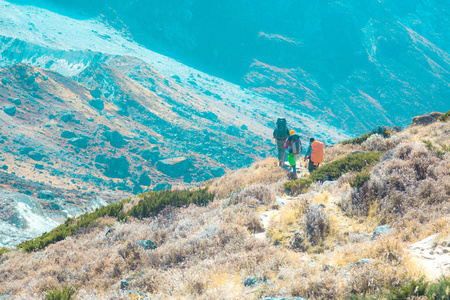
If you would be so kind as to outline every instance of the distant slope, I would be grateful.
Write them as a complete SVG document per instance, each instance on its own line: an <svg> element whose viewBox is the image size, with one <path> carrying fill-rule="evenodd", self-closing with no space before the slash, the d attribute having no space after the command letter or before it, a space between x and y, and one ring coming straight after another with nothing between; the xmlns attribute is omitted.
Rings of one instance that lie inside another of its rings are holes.
<svg viewBox="0 0 450 300"><path fill-rule="evenodd" d="M272 154L276 148L271 140L274 123L278 116L286 116L290 126L302 134L303 141L313 135L329 144L348 137L348 133L297 110L225 81L195 70L164 56L152 52L135 43L125 34L96 19L81 20L31 6L20 6L0 1L0 137L1 175L7 178L0 187L6 193L13 192L19 200L10 202L10 196L1 198L2 203L10 203L9 208L0 213L6 223L0 225L0 230L5 237L1 244L12 245L49 229L44 226L32 226L33 221L27 221L27 212L35 210L37 223L57 224L64 218L146 190L196 185L205 180L220 176L229 170L247 166Z"/></svg>
<svg viewBox="0 0 450 300"><path fill-rule="evenodd" d="M91 17L101 15L114 26L129 33L148 48L176 58L192 66L251 88L279 102L292 106L354 133L362 133L380 124L407 125L412 116L433 111L447 111L450 94L450 66L449 62L450 40L450 12L447 1L439 0L383 1L371 0L362 2L355 0L333 1L275 1L266 0L211 2L206 0L192 1L132 1L106 0L96 1L94 6L87 0L65 1L48 0L61 7L66 7L75 12L81 11Z"/></svg>

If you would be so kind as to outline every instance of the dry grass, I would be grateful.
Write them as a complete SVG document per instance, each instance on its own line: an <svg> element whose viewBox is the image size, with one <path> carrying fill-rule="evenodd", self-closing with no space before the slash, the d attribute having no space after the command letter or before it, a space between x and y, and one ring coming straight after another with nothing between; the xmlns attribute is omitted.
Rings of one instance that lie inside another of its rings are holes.
<svg viewBox="0 0 450 300"><path fill-rule="evenodd" d="M120 290L121 281L127 278L128 290L140 291L154 299L260 299L267 296L289 297L296 296L312 299L347 299L350 293L362 295L380 294L386 287L398 286L420 275L422 269L412 258L408 250L409 244L435 233L441 233L443 240L450 235L449 208L450 154L439 157L423 145L422 139L449 144L450 124L441 122L424 127L416 126L388 139L383 139L373 136L361 145L339 145L326 149L326 160L330 161L344 156L353 151L380 150L387 151L380 162L372 168L370 178L361 189L352 189L349 184L356 174L345 174L338 181L312 184L307 193L280 207L279 213L271 221L268 231L269 240L257 240L253 234L261 231L260 211L275 210L274 198L283 194L282 183L287 180L286 171L278 167L276 158L254 164L250 168L232 172L219 179L209 182L210 190L217 195L216 200L205 207L166 208L155 217L139 220L131 218L126 224L104 218L101 222L106 227L113 227L114 231L105 237L107 228L97 227L52 245L42 251L26 254L17 252L5 253L0 258L0 283L0 294L10 294L18 298L39 298L47 290L55 287L74 286L78 289L75 299L138 299L138 295L128 296ZM371 242L372 231L378 224L389 223L393 228L390 233ZM158 249L145 251L134 244L140 239L149 239L157 245ZM258 283L252 287L243 284L251 275ZM355 265L360 259L370 259L367 263ZM325 207L316 207L321 202Z"/></svg>
<svg viewBox="0 0 450 300"><path fill-rule="evenodd" d="M224 176L211 182L209 186L209 191L214 193L217 197L227 197L232 193L241 190L241 189L255 185L265 185L278 191L281 191L281 184L286 180L288 172L278 166L278 159L272 158L253 164L251 167L230 172Z"/></svg>

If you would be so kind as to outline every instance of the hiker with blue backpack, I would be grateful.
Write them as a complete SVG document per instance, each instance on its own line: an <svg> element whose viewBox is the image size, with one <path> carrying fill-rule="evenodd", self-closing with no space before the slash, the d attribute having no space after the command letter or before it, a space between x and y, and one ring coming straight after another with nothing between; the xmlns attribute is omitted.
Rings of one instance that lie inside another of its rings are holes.
<svg viewBox="0 0 450 300"><path fill-rule="evenodd" d="M302 151L302 146L300 138L301 137L297 134L296 134L294 130L292 130L288 133L290 134L288 138L286 140L284 147L285 149L289 149L288 159L289 165L293 168L293 172L296 173L296 161L299 155Z"/></svg>
<svg viewBox="0 0 450 300"><path fill-rule="evenodd" d="M286 119L284 118L278 118L276 124L276 128L273 133L273 138L276 139L278 154L279 166L284 166L284 165L286 158L285 147L286 140L290 135L290 133L288 129Z"/></svg>

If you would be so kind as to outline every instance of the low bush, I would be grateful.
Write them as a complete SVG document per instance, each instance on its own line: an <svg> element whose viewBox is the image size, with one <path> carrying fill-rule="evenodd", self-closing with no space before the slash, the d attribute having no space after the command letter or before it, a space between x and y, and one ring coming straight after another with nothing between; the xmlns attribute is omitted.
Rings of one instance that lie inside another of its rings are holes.
<svg viewBox="0 0 450 300"><path fill-rule="evenodd" d="M401 144L391 152L389 157L372 169L370 178L364 182L360 181L361 186L353 192L350 198L341 200L341 208L349 215L368 216L375 207L377 215L382 223L397 220L399 216L406 216L409 211L417 209L423 210L450 200L450 177L449 170L450 162L449 158L439 159L432 151L428 151L423 144Z"/></svg>
<svg viewBox="0 0 450 300"><path fill-rule="evenodd" d="M450 118L450 110L441 116L439 118L440 121L445 122Z"/></svg>
<svg viewBox="0 0 450 300"><path fill-rule="evenodd" d="M284 186L291 194L295 195L305 193L309 188L313 182L311 179L307 178L305 179L300 179L293 181L289 181L285 183L284 182Z"/></svg>
<svg viewBox="0 0 450 300"><path fill-rule="evenodd" d="M432 283L428 286L426 294L427 298L431 300L450 300L450 278L446 277L442 277L437 283Z"/></svg>
<svg viewBox="0 0 450 300"><path fill-rule="evenodd" d="M124 204L130 201L129 199L97 209L93 212L84 214L74 219L67 219L66 222L60 225L49 232L42 234L40 237L20 243L17 247L25 252L29 252L45 248L47 245L63 240L67 237L77 233L81 229L85 229L96 226L101 218L108 216L123 220L130 216L138 218L145 218L158 213L167 206L181 207L186 205L195 204L201 206L205 205L213 199L214 195L208 192L206 188L198 191L169 191L151 192L141 195L142 198L139 203L126 213L123 210Z"/></svg>
<svg viewBox="0 0 450 300"><path fill-rule="evenodd" d="M307 236L309 237L309 241L313 246L318 245L323 241L330 231L330 222L328 214L324 210L323 208L315 206L309 206L307 210L306 210L304 222L305 227Z"/></svg>
<svg viewBox="0 0 450 300"><path fill-rule="evenodd" d="M1 256L5 253L12 251L11 249L5 247L1 247L3 248L0 248L0 256Z"/></svg>
<svg viewBox="0 0 450 300"><path fill-rule="evenodd" d="M363 186L370 178L370 173L366 170L356 174L355 178L349 183L351 187L355 188L359 188Z"/></svg>
<svg viewBox="0 0 450 300"><path fill-rule="evenodd" d="M157 214L167 206L172 206L176 207L187 206L191 204L195 204L199 206L204 206L214 199L214 194L208 192L208 188L195 191L186 190L182 191L171 191L149 192L141 195L142 198L137 205L130 210L128 214L131 216L138 218L145 218Z"/></svg>
<svg viewBox="0 0 450 300"><path fill-rule="evenodd" d="M356 145L356 144L360 145L364 142L370 137L375 134L377 134L385 138L386 138L390 137L391 133L389 128L384 126L378 126L371 131L360 136L349 140L345 140L339 143L343 145L350 144ZM401 131L401 127L397 126L393 128L393 131Z"/></svg>
<svg viewBox="0 0 450 300"><path fill-rule="evenodd" d="M372 134L371 131L360 136L349 140L345 140L341 142L339 143L343 145L350 144L361 144L369 138Z"/></svg>
<svg viewBox="0 0 450 300"><path fill-rule="evenodd" d="M423 142L428 150L434 153L435 153L436 156L442 159L447 152L450 152L450 146L445 145L441 143L438 143L439 147L435 145L429 140L423 140Z"/></svg>
<svg viewBox="0 0 450 300"><path fill-rule="evenodd" d="M95 225L95 223L99 221L99 219L106 216L117 217L123 215L122 211L124 203L129 200L125 200L118 203L102 207L97 209L93 212L84 214L75 219L68 218L66 222L60 225L49 232L41 235L41 236L31 240L23 242L17 246L25 252L29 252L45 248L48 245L65 239L65 238L74 234L79 230L83 228L88 228Z"/></svg>
<svg viewBox="0 0 450 300"><path fill-rule="evenodd" d="M409 299L414 296L416 297L425 296L425 299L434 300L450 300L450 278L446 277L441 278L438 282L432 283L424 282L424 278L422 277L417 280L412 280L400 287L391 289L386 295L386 299L392 300Z"/></svg>
<svg viewBox="0 0 450 300"><path fill-rule="evenodd" d="M374 164L379 161L382 152L364 152L360 153L351 154L345 157L321 166L310 174L309 178L286 182L284 187L293 194L300 194L306 192L312 183L319 181L336 180L345 173L352 172L360 172L369 166Z"/></svg>
<svg viewBox="0 0 450 300"><path fill-rule="evenodd" d="M70 286L67 286L60 289L56 288L55 288L46 292L45 295L45 299L48 300L72 300L76 292L76 289Z"/></svg>
<svg viewBox="0 0 450 300"><path fill-rule="evenodd" d="M331 162L319 167L318 169L311 173L309 178L313 181L319 181L336 180L342 175L351 171L356 172L360 172L365 168L379 161L381 154L380 152L365 152L361 153L351 154L341 159Z"/></svg>
<svg viewBox="0 0 450 300"><path fill-rule="evenodd" d="M231 204L235 204L255 200L261 204L271 204L274 199L273 193L271 191L267 186L263 185L256 185L245 188L241 191L232 196L230 200Z"/></svg>

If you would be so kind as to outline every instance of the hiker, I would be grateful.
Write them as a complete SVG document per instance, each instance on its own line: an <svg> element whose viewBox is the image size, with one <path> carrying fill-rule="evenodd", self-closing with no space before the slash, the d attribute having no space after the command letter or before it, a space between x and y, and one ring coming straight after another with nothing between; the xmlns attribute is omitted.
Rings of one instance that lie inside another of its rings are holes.
<svg viewBox="0 0 450 300"><path fill-rule="evenodd" d="M283 166L286 159L285 149L284 147L286 140L289 136L289 131L287 127L287 123L285 118L278 118L276 124L277 126L273 133L273 138L277 139L276 140L278 153L279 166Z"/></svg>
<svg viewBox="0 0 450 300"><path fill-rule="evenodd" d="M292 149L289 149L288 160L289 164L292 168L292 172L295 173L296 173L296 156L294 154Z"/></svg>
<svg viewBox="0 0 450 300"><path fill-rule="evenodd" d="M323 161L324 144L315 140L314 138L310 138L310 144L307 151L305 155L305 161L309 158L308 169L310 173L317 169L318 167Z"/></svg>
<svg viewBox="0 0 450 300"><path fill-rule="evenodd" d="M300 135L296 134L294 130L291 130L284 146L285 149L289 149L288 161L291 167L293 167L293 172L296 173L296 161L298 157L298 156L302 151L302 145L300 139Z"/></svg>

